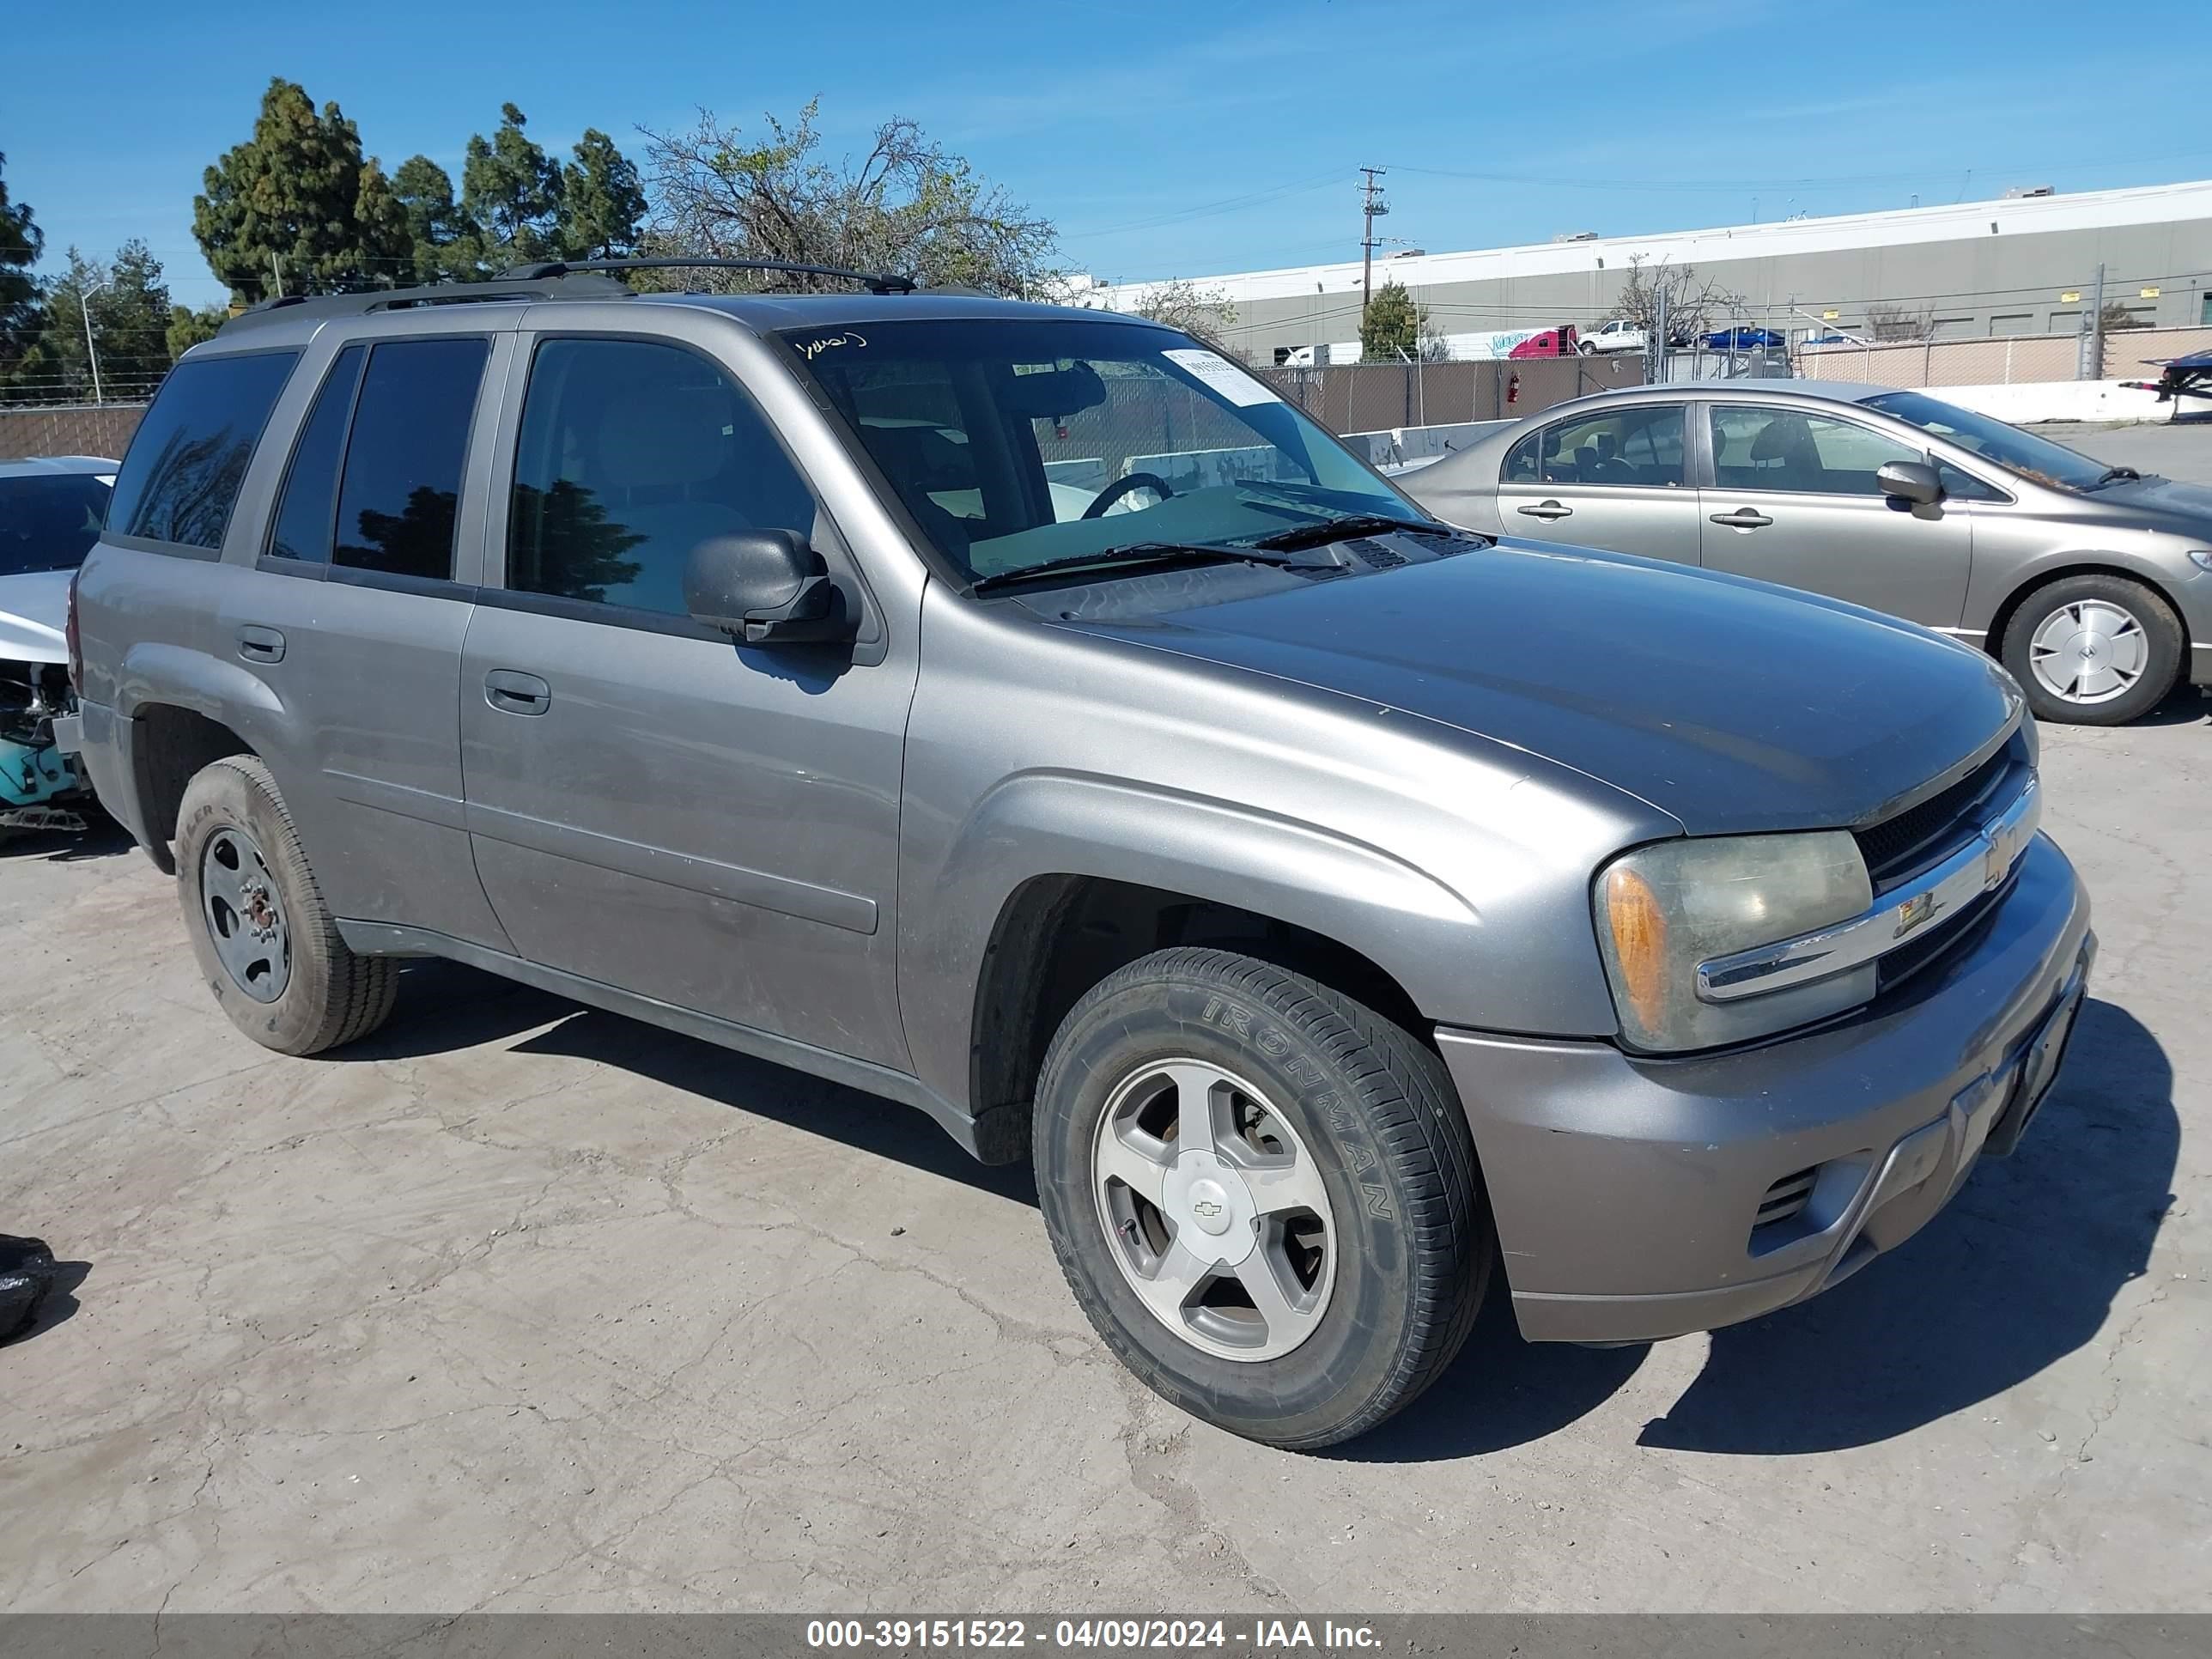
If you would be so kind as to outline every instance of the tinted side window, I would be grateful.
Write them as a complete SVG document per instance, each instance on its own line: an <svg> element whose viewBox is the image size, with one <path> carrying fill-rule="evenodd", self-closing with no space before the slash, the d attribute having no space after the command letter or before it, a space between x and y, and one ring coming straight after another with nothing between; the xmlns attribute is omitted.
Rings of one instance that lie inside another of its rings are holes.
<svg viewBox="0 0 2212 1659"><path fill-rule="evenodd" d="M507 580L515 590L684 615L683 575L690 549L706 538L753 528L786 528L811 538L817 511L811 494L751 401L711 362L682 348L644 341L554 338L537 348L526 395L510 513Z"/></svg>
<svg viewBox="0 0 2212 1659"><path fill-rule="evenodd" d="M1937 465L1947 498L1965 501L2002 501L2009 499L2002 490L1947 461Z"/></svg>
<svg viewBox="0 0 2212 1659"><path fill-rule="evenodd" d="M1880 495L1884 493L1875 477L1880 465L1893 461L1925 461L1925 453L1856 423L1789 409L1716 405L1711 413L1717 482L1723 487L1799 493Z"/></svg>
<svg viewBox="0 0 2212 1659"><path fill-rule="evenodd" d="M220 547L248 461L298 354L287 352L204 358L182 363L171 372L133 438L117 482L107 521L115 533L211 550Z"/></svg>
<svg viewBox="0 0 2212 1659"><path fill-rule="evenodd" d="M317 398L290 461L268 550L273 556L324 563L331 560L338 470L367 348L355 344L340 352Z"/></svg>
<svg viewBox="0 0 2212 1659"><path fill-rule="evenodd" d="M370 351L356 401L340 486L334 555L335 565L428 579L451 579L459 496L469 434L489 346L482 338L441 338L381 342Z"/></svg>
<svg viewBox="0 0 2212 1659"><path fill-rule="evenodd" d="M1503 482L1534 483L1538 479L1537 461L1538 443L1542 434L1532 432L1514 444L1509 452L1501 476Z"/></svg>

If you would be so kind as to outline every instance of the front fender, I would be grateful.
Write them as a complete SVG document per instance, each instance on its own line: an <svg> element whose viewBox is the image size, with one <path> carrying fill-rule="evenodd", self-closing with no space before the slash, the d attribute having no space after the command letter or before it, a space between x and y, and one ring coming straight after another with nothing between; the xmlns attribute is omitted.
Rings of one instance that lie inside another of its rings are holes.
<svg viewBox="0 0 2212 1659"><path fill-rule="evenodd" d="M1242 908L1303 928L1361 953L1389 974L1427 1017L1449 1018L1468 1009L1498 1010L1507 1027L1531 995L1547 999L1547 1019L1609 1030L1613 1015L1591 951L1561 953L1564 960L1590 957L1589 980L1569 970L1548 982L1542 950L1488 936L1482 903L1382 848L1237 802L1082 773L1039 769L1013 775L987 792L958 829L933 881L902 893L902 1001L914 1061L924 1080L952 1100L968 1101L975 998L996 927L1016 893L1041 877L1071 876L1130 883Z"/></svg>

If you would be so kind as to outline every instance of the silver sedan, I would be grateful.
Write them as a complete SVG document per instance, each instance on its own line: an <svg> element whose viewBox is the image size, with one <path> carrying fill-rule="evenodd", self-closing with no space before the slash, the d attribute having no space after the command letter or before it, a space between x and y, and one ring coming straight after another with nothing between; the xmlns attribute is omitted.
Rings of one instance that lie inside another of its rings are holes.
<svg viewBox="0 0 2212 1659"><path fill-rule="evenodd" d="M1918 392L1814 380L1650 386L1578 399L1486 435L1468 448L1401 478L1401 484L1440 517L1470 528L1668 559L1796 586L1888 612L1985 647L2015 675L2039 719L2093 724L2119 724L2149 710L2178 683L2212 684L2212 489L2106 465L2048 440Z"/></svg>

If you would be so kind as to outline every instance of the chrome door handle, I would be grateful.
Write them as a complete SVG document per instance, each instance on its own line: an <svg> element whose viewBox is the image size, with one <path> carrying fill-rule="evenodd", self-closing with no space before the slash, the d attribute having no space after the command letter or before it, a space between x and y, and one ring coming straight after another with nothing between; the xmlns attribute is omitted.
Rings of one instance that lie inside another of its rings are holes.
<svg viewBox="0 0 2212 1659"><path fill-rule="evenodd" d="M276 663L283 659L285 648L284 636L278 629L260 625L246 624L239 628L236 637L238 655L244 660L264 663Z"/></svg>
<svg viewBox="0 0 2212 1659"><path fill-rule="evenodd" d="M1554 500L1547 500L1539 503L1522 506L1517 509L1522 514L1548 521L1571 516L1573 509Z"/></svg>
<svg viewBox="0 0 2212 1659"><path fill-rule="evenodd" d="M485 694L488 705L497 710L524 715L543 714L550 708L550 697L549 684L534 675L496 668L485 675Z"/></svg>
<svg viewBox="0 0 2212 1659"><path fill-rule="evenodd" d="M1749 530L1770 526L1774 521L1769 517L1747 507L1728 514L1711 515L1711 521L1720 526L1741 530Z"/></svg>

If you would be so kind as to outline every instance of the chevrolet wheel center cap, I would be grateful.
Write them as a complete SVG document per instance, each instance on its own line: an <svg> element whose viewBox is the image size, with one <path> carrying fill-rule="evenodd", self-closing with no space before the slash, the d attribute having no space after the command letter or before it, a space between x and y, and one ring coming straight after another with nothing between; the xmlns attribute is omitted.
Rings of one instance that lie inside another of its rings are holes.
<svg viewBox="0 0 2212 1659"><path fill-rule="evenodd" d="M1193 1183L1189 1190L1188 1200L1194 1218L1200 1228L1211 1235L1218 1236L1226 1231L1231 1219L1228 1194L1220 1184L1212 1179L1201 1179Z"/></svg>

